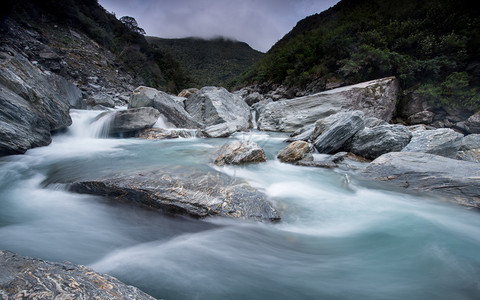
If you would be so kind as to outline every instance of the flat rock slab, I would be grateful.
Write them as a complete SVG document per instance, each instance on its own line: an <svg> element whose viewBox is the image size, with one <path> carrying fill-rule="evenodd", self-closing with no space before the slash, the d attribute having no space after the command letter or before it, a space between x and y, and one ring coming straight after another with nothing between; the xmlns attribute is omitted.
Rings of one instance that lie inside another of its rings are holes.
<svg viewBox="0 0 480 300"><path fill-rule="evenodd" d="M411 152L391 152L378 157L361 172L362 176L373 179L388 182L398 186L421 191L430 191L436 194L444 197L453 202L463 205L473 207L480 208L480 164L473 162L462 161L448 158L442 156L425 153Z"/></svg>
<svg viewBox="0 0 480 300"><path fill-rule="evenodd" d="M123 299L137 299L141 300L146 299L153 300L154 298L134 287L124 284L117 279L111 276L98 273L91 269L84 266L71 264L67 262L63 263L57 263L26 257L4 250L0 250L0 298L5 299Z"/></svg>
<svg viewBox="0 0 480 300"><path fill-rule="evenodd" d="M134 202L171 213L184 214L200 218L211 216L218 216L259 221L270 221L279 220L280 216L264 194L253 188L245 181L214 170L203 170L189 167L179 166L152 171L133 173L95 180L76 182L71 185L71 190L81 193L93 194L130 202Z"/></svg>

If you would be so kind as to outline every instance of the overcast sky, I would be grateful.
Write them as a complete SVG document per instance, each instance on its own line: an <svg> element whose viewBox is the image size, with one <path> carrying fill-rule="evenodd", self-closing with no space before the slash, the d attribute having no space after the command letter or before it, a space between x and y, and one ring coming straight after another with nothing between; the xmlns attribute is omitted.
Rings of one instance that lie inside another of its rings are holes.
<svg viewBox="0 0 480 300"><path fill-rule="evenodd" d="M148 35L166 38L178 38L195 36L206 38L217 36L223 36L246 42L254 49L265 52L276 42L292 29L298 21L310 15L321 12L336 4L340 0L99 0L99 2L107 11L112 12L119 18L126 15L134 17Z"/></svg>

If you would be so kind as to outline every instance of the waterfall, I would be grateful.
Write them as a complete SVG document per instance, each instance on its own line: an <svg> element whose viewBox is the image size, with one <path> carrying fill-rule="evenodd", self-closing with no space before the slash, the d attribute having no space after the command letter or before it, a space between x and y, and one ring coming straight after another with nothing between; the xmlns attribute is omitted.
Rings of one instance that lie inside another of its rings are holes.
<svg viewBox="0 0 480 300"><path fill-rule="evenodd" d="M252 127L252 129L258 129L257 125L256 114L256 110L252 109L250 112L251 116L250 116Z"/></svg>
<svg viewBox="0 0 480 300"><path fill-rule="evenodd" d="M69 135L73 137L84 138L104 138L108 136L108 132L110 125L113 120L113 113L107 113L102 116L102 111L71 110L72 124L68 129Z"/></svg>

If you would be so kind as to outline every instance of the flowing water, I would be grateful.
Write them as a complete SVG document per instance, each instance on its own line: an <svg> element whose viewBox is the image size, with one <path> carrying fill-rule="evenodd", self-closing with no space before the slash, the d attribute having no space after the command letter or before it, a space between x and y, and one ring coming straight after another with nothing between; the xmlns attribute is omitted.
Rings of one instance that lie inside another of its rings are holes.
<svg viewBox="0 0 480 300"><path fill-rule="evenodd" d="M73 124L66 133L55 137L51 146L30 150L24 155L0 158L0 247L24 255L56 261L68 261L93 267L97 271L110 274L159 298L176 299L480 299L480 213L422 195L390 191L357 180L352 175L349 180L339 171L294 166L278 162L274 155L282 148L285 135L260 132L242 133L228 139L204 139L194 138L157 141L101 138L105 121L91 122L99 112L72 111ZM268 195L282 215L282 222L270 224L215 218L196 220L185 217L173 217L123 203L116 203L100 197L70 193L62 183L62 179L72 180L117 173L126 170L152 169L174 164L213 166L214 154L217 148L234 139L254 140L266 150L268 163L238 167L229 166L216 169L231 175L244 178Z"/></svg>

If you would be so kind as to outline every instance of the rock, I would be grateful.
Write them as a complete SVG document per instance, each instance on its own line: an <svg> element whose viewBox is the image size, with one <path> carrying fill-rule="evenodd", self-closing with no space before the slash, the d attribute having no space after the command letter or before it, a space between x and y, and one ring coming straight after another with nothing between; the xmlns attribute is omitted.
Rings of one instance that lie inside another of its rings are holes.
<svg viewBox="0 0 480 300"><path fill-rule="evenodd" d="M407 120L408 123L412 125L423 124L428 124L432 123L434 117L434 113L429 111L423 111L419 112L409 116Z"/></svg>
<svg viewBox="0 0 480 300"><path fill-rule="evenodd" d="M465 124L464 124L467 129L469 133L473 133L478 134L480 133L480 111L472 115L466 120Z"/></svg>
<svg viewBox="0 0 480 300"><path fill-rule="evenodd" d="M234 133L238 131L242 131L247 130L247 128L244 124L240 124L233 122L229 122L227 123L223 123L215 125L209 126L202 130L202 132L205 137L212 138L218 138L227 137Z"/></svg>
<svg viewBox="0 0 480 300"><path fill-rule="evenodd" d="M250 106L263 100L264 100L264 96L257 92L255 92L248 94L244 99L246 103Z"/></svg>
<svg viewBox="0 0 480 300"><path fill-rule="evenodd" d="M401 151L410 141L412 135L408 128L402 125L382 125L371 128L365 128L359 132L354 136L350 151L355 154L370 159L374 159L385 153Z"/></svg>
<svg viewBox="0 0 480 300"><path fill-rule="evenodd" d="M179 138L179 137L175 132L164 129L156 128L149 128L140 130L136 133L136 137L143 139L152 140L170 139Z"/></svg>
<svg viewBox="0 0 480 300"><path fill-rule="evenodd" d="M425 153L407 152L392 152L383 155L376 159L362 171L361 175L368 178L388 182L398 186L416 190L432 192L458 204L480 208L480 196L478 192L480 189L480 164L472 162L463 161L447 158L442 156Z"/></svg>
<svg viewBox="0 0 480 300"><path fill-rule="evenodd" d="M94 107L98 105L109 108L113 108L115 107L115 103L112 97L106 94L96 94L87 99L87 102L86 102L89 106Z"/></svg>
<svg viewBox="0 0 480 300"><path fill-rule="evenodd" d="M178 95L180 97L188 98L196 92L199 90L196 88L188 88L190 89L185 89L181 91Z"/></svg>
<svg viewBox="0 0 480 300"><path fill-rule="evenodd" d="M84 266L72 264L68 262L59 263L26 257L4 250L0 250L0 290L0 296L4 299L116 299L145 299L154 300L154 298L134 287L124 284L114 277L104 274L98 273L91 269Z"/></svg>
<svg viewBox="0 0 480 300"><path fill-rule="evenodd" d="M304 158L306 154L312 152L313 148L311 144L307 142L303 141L294 141L284 148L278 153L277 158L282 162L294 162L300 160Z"/></svg>
<svg viewBox="0 0 480 300"><path fill-rule="evenodd" d="M264 151L259 145L254 142L250 141L235 141L228 144L223 145L218 152L218 155L214 163L217 165L222 166L226 164L232 164L237 165L241 164L250 163L266 162L267 159Z"/></svg>
<svg viewBox="0 0 480 300"><path fill-rule="evenodd" d="M451 129L438 129L434 130L421 130L413 131L410 143L400 151L405 152L421 152L439 155L451 158L455 158L456 154L459 149L463 135Z"/></svg>
<svg viewBox="0 0 480 300"><path fill-rule="evenodd" d="M61 100L66 103L72 108L81 109L86 109L86 104L81 91L78 87L73 84L69 82L64 78L60 76L54 74L49 75L50 81L55 88Z"/></svg>
<svg viewBox="0 0 480 300"><path fill-rule="evenodd" d="M185 109L196 121L204 124L207 126L216 125L222 123L234 123L238 124L242 127L248 128L250 116L250 107L237 95L230 93L225 88L211 87L204 87L185 100Z"/></svg>
<svg viewBox="0 0 480 300"><path fill-rule="evenodd" d="M480 134L471 134L466 136L462 139L461 144L459 150L456 155L456 159L475 162L479 163L480 161Z"/></svg>
<svg viewBox="0 0 480 300"><path fill-rule="evenodd" d="M0 117L0 155L20 154L33 147L48 145L51 141L50 132L64 129L72 123L69 113L68 91L74 91L75 87L66 83L58 75L44 73L31 63L22 55L12 50L0 60L0 100L1 104Z"/></svg>
<svg viewBox="0 0 480 300"><path fill-rule="evenodd" d="M314 123L318 120L342 111L362 110L367 117L375 117L390 122L397 103L398 83L394 77L389 77L335 89L303 97L269 103L259 112L258 125L259 130L275 131L292 132L303 126Z"/></svg>
<svg viewBox="0 0 480 300"><path fill-rule="evenodd" d="M355 135L358 132L364 128L363 112L359 111L352 111L354 112L340 113L338 118L332 125L328 127L315 139L314 144L319 153L328 153L326 154L334 153L341 149L349 139Z"/></svg>
<svg viewBox="0 0 480 300"><path fill-rule="evenodd" d="M73 183L70 188L75 192L99 195L122 201L134 202L164 211L169 213L184 214L200 218L211 216L216 216L263 221L272 221L279 220L280 216L264 194L253 188L244 180L213 170L204 170L182 166L175 167L165 167L160 170L136 173L123 174L108 178Z"/></svg>
<svg viewBox="0 0 480 300"><path fill-rule="evenodd" d="M297 130L293 133L291 134L289 138L285 140L285 142L304 141L309 141L312 137L314 133L315 128L315 124L309 124Z"/></svg>
<svg viewBox="0 0 480 300"><path fill-rule="evenodd" d="M418 93L416 89L412 89L405 91L398 104L397 113L398 116L405 119L420 112L432 110L433 108L431 104L429 104L425 97Z"/></svg>
<svg viewBox="0 0 480 300"><path fill-rule="evenodd" d="M366 128L371 128L382 125L387 125L389 124L385 121L374 117L368 117L370 118L365 118L364 123Z"/></svg>
<svg viewBox="0 0 480 300"><path fill-rule="evenodd" d="M110 123L108 133L111 135L126 133L134 133L139 130L147 128L151 128L157 121L160 115L160 113L156 109L149 107L144 107L138 108L103 113L98 116L97 120L104 118L110 118Z"/></svg>
<svg viewBox="0 0 480 300"><path fill-rule="evenodd" d="M148 107L154 107L160 112L167 121L177 127L194 129L203 127L203 125L198 122L179 104L169 95L161 91L151 88L140 86L132 93L129 103L129 108Z"/></svg>

